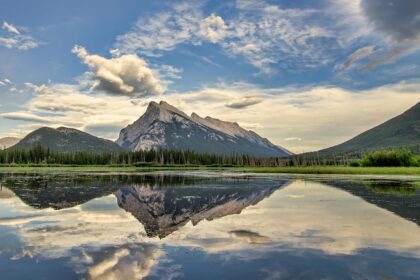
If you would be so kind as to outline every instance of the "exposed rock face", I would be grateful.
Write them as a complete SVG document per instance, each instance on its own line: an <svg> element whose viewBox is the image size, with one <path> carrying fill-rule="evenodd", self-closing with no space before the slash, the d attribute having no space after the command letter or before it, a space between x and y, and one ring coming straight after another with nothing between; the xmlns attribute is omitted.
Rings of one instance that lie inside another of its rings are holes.
<svg viewBox="0 0 420 280"><path fill-rule="evenodd" d="M133 150L142 150L162 148L177 150L191 150L204 153L223 154L245 154L257 156L287 156L293 154L285 149L284 149L273 144L268 140L259 136L254 132L243 129L236 123L227 122L209 117L203 118L194 113L190 116L165 102L161 101L159 104L155 102L150 103L145 113L136 121L132 124L121 130L119 138L116 142L121 146Z"/></svg>
<svg viewBox="0 0 420 280"><path fill-rule="evenodd" d="M217 183L201 183L200 185L184 186L173 186L169 188L153 188L142 185L133 186L119 189L115 194L117 198L119 206L129 212L135 217L144 225L146 232L149 237L153 237L158 236L163 238L175 231L190 221L194 225L198 224L201 220L213 220L227 215L238 214L246 207L256 204L286 184L289 180L283 180L275 182L257 179L250 180L249 187L237 183L238 181L226 179Z"/></svg>

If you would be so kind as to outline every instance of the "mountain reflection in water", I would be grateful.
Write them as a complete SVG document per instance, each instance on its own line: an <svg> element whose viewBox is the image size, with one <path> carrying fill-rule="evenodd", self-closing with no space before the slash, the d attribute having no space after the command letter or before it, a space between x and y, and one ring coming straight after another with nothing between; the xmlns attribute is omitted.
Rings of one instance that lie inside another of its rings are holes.
<svg viewBox="0 0 420 280"><path fill-rule="evenodd" d="M148 237L158 236L162 238L173 232L190 221L194 226L202 220L211 220L233 214L240 214L242 210L250 205L254 205L270 195L275 191L288 183L289 179L273 180L242 177L232 178L208 178L177 176L142 175L94 176L88 176L68 177L64 176L6 177L3 181L3 190L0 194L12 191L28 205L38 209L51 208L58 210L82 204L95 198L114 194L120 207L130 213L143 224Z"/></svg>
<svg viewBox="0 0 420 280"><path fill-rule="evenodd" d="M333 179L290 179L273 176L225 176L213 173L187 173L183 176L171 172L146 175L61 175L0 175L0 275L6 279L221 279L419 279L420 247L418 216L420 205L419 189L410 181L374 179L365 180Z"/></svg>

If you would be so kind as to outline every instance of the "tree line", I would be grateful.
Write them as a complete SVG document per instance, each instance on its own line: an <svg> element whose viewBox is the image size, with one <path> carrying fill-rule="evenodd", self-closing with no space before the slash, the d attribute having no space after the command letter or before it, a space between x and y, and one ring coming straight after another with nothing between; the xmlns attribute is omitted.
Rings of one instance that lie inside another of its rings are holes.
<svg viewBox="0 0 420 280"><path fill-rule="evenodd" d="M223 155L217 154L208 154L191 151L169 150L164 149L152 150L128 151L117 153L99 153L78 151L72 152L61 152L51 151L39 144L35 144L31 149L10 149L0 150L0 164L7 165L37 165L41 164L46 165L125 165L142 167L149 166L164 165L168 166L175 165L183 166L194 165L227 167L231 166L270 167L303 166L341 166L345 165L358 166L371 166L400 165L407 166L420 165L420 158L414 155L410 150L382 151L371 153L358 153L348 154L328 155L315 153L298 155L287 157L258 157L240 154Z"/></svg>
<svg viewBox="0 0 420 280"><path fill-rule="evenodd" d="M51 151L39 144L35 144L31 149L10 149L0 150L0 164L6 165L10 165L14 164L19 165L33 164L56 165L124 165L139 166L162 165L195 165L218 166L279 166L284 164L284 158L262 158L246 155L234 154L230 155L208 154L199 153L192 151L181 151L160 149L156 150L146 150L109 153L99 153L78 151L72 152L61 152Z"/></svg>

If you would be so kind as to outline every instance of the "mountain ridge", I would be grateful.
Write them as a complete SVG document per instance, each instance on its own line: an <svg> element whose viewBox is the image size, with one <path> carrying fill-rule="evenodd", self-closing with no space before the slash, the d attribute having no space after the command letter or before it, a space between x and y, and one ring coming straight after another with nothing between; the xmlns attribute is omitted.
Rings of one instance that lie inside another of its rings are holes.
<svg viewBox="0 0 420 280"><path fill-rule="evenodd" d="M159 103L150 102L145 113L136 121L122 129L116 143L125 148L132 150L143 150L161 148L177 150L190 150L198 152L217 154L247 154L257 156L290 156L292 153L271 143L268 139L260 137L257 133L241 128L238 123L224 121L209 117L201 118L198 114L194 113L190 116L173 106L163 101Z"/></svg>

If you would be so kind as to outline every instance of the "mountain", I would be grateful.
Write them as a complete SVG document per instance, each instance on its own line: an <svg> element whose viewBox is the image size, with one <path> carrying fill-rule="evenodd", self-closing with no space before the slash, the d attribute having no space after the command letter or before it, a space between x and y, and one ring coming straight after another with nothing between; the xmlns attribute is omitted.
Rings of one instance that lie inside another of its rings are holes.
<svg viewBox="0 0 420 280"><path fill-rule="evenodd" d="M359 152L391 148L408 148L420 145L420 102L400 115L393 118L384 123L373 128L341 144L319 151L321 153L330 154L335 153L333 154Z"/></svg>
<svg viewBox="0 0 420 280"><path fill-rule="evenodd" d="M55 129L47 127L43 127L30 133L25 137L16 145L12 148L31 149L35 144L39 143L44 147L49 148L51 151L64 152L85 151L90 152L119 152L125 150L111 141L93 136L89 134L75 129L62 127Z"/></svg>
<svg viewBox="0 0 420 280"><path fill-rule="evenodd" d="M194 113L190 116L165 102L161 101L159 104L155 102L150 103L145 113L136 121L132 124L121 130L119 137L116 142L123 147L132 150L141 150L161 148L176 150L191 150L202 153L225 154L231 154L235 153L266 157L271 156L290 156L292 153L284 149L273 144L268 140L251 131L242 128L236 123L223 121L209 117L203 118Z"/></svg>
<svg viewBox="0 0 420 280"><path fill-rule="evenodd" d="M6 137L4 138L0 138L0 150L2 149L6 149L10 147L15 145L16 144L21 140L20 138L12 137Z"/></svg>

